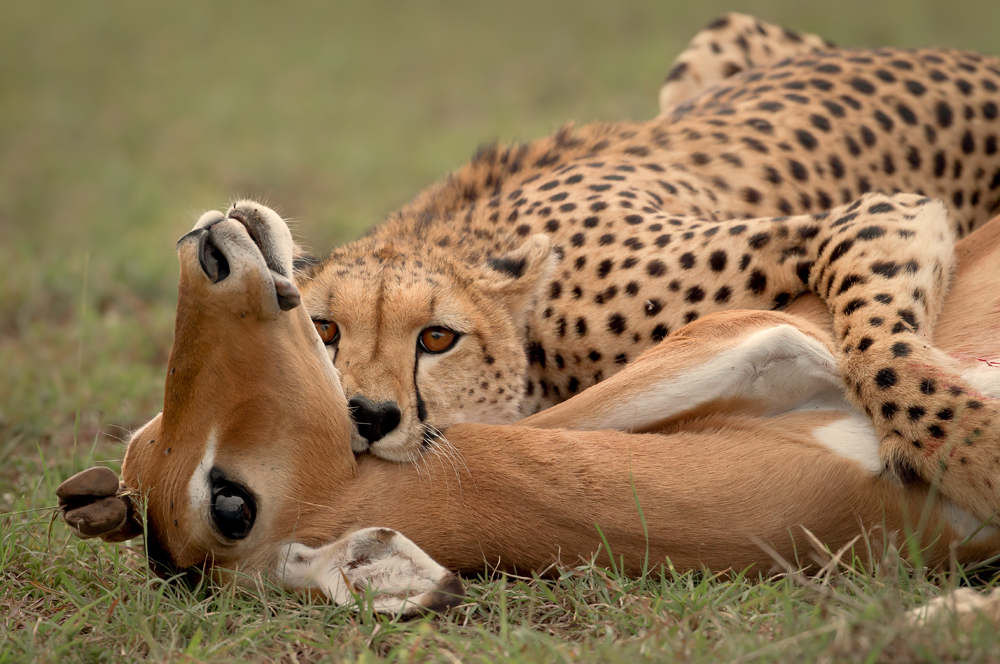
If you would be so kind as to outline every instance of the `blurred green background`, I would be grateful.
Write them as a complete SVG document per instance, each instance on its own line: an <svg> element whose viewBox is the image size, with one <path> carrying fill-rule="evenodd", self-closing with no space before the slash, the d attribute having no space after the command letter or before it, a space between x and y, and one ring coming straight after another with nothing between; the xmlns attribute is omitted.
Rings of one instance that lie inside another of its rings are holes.
<svg viewBox="0 0 1000 664"><path fill-rule="evenodd" d="M846 46L953 46L997 54L1000 4L997 0L654 1L322 3L206 2L3 2L0 15L0 512L37 481L43 459L66 460L75 446L90 449L96 440L112 459L122 452L106 443L158 411L165 359L171 341L176 278L173 243L204 209L224 207L234 196L257 196L297 221L296 232L319 254L351 238L467 158L482 141L539 137L565 122L646 118L655 114L658 88L672 58L703 25L724 10L744 11L799 30L815 32Z"/></svg>

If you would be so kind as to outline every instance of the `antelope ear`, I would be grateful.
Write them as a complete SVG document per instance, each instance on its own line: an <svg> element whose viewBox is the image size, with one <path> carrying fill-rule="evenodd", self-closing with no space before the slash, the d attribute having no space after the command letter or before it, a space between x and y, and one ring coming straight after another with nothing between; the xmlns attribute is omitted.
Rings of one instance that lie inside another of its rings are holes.
<svg viewBox="0 0 1000 664"><path fill-rule="evenodd" d="M273 571L284 586L301 591L318 590L338 605L354 603L366 596L366 589L371 592L373 608L378 612L408 617L433 612L442 612L460 604L464 596L464 588L460 579L438 564L412 542L395 530L383 528L366 528L354 532L328 545L314 548L298 543L283 545Z"/></svg>
<svg viewBox="0 0 1000 664"><path fill-rule="evenodd" d="M558 253L554 251L549 237L543 234L536 234L527 239L520 247L509 253L487 260L482 268L478 284L494 297L502 301L518 320L519 326L527 312L531 310L554 272L558 259Z"/></svg>

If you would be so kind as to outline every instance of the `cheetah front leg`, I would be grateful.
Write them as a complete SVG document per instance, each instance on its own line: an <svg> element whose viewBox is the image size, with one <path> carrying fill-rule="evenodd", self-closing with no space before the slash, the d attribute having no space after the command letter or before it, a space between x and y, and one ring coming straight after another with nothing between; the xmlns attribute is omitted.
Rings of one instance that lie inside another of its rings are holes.
<svg viewBox="0 0 1000 664"><path fill-rule="evenodd" d="M757 252L746 288L760 291L762 300L777 292L772 301L778 306L800 292L812 291L825 301L833 317L833 328L847 399L870 417L880 441L879 454L884 472L904 482L938 483L942 493L979 518L991 518L1000 507L1000 402L984 397L962 377L957 362L932 345L931 334L949 288L955 262L953 226L941 201L910 194L869 194L853 203L814 215L743 220L728 233L716 233L705 246L705 252L733 241L725 236L740 228L733 238L746 238L746 247Z"/></svg>
<svg viewBox="0 0 1000 664"><path fill-rule="evenodd" d="M942 493L979 518L991 517L1000 506L1000 404L981 395L961 376L957 362L933 346L930 336L949 288L954 266L955 235L943 202L911 194L869 194L849 205L813 215L743 220L701 242L703 253L730 252L745 241L746 291L760 293L756 302L730 300L736 306L780 306L802 292L811 291L824 300L833 317L834 338L847 399L870 417L880 441L879 454L884 471L904 482L939 482Z"/></svg>
<svg viewBox="0 0 1000 664"><path fill-rule="evenodd" d="M704 90L750 68L776 63L786 58L800 56L832 48L832 44L815 35L798 33L757 19L749 14L727 13L718 18L697 34L675 60L659 93L660 115L668 114L677 104L691 99Z"/></svg>
<svg viewBox="0 0 1000 664"><path fill-rule="evenodd" d="M918 480L938 484L942 493L981 519L994 518L1000 505L1000 403L981 395L961 377L955 361L931 345L930 335L948 289L954 263L954 235L942 202L907 195L867 196L846 209L834 210L817 249L815 263L802 266L811 288L825 298L834 316L834 331L841 355L840 364L849 399L869 415L881 440L879 451L884 471L906 484Z"/></svg>

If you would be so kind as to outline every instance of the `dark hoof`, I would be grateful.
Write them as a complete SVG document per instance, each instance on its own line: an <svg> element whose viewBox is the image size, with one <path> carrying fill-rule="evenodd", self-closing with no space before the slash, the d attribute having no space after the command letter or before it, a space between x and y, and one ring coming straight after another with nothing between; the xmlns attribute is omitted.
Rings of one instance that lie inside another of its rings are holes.
<svg viewBox="0 0 1000 664"><path fill-rule="evenodd" d="M123 499L113 496L108 496L89 503L77 508L66 511L64 517L67 524L83 538L91 538L107 534L117 530L122 527L128 514L128 509Z"/></svg>
<svg viewBox="0 0 1000 664"><path fill-rule="evenodd" d="M116 473L105 467L93 467L80 472L63 482L58 488L56 493L60 507L64 507L89 502L98 499L116 495L119 489L119 479Z"/></svg>
<svg viewBox="0 0 1000 664"><path fill-rule="evenodd" d="M412 609L411 617L428 615L430 613L445 613L451 609L463 603L465 599L464 585L459 577L449 574L438 586L425 597L421 599L419 608Z"/></svg>

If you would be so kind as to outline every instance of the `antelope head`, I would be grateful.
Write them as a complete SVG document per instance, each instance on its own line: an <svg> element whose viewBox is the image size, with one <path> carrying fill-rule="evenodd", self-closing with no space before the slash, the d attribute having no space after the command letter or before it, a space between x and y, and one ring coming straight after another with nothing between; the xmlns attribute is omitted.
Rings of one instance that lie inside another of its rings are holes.
<svg viewBox="0 0 1000 664"><path fill-rule="evenodd" d="M146 548L152 565L160 572L207 572L224 577L227 570L270 573L292 588L321 590L337 602L349 601L366 584L374 591L377 610L406 613L452 606L461 595L461 583L398 532L383 528L352 529L350 522L332 533L328 514L357 476L358 466L350 446L351 424L341 383L310 317L300 306L292 268L293 241L283 220L268 208L243 200L224 213L207 212L177 244L180 278L174 341L169 361L162 412L132 436L121 471L128 500L105 469L90 469L59 488L68 523L80 534L118 541L142 532L141 519L144 512Z"/></svg>

